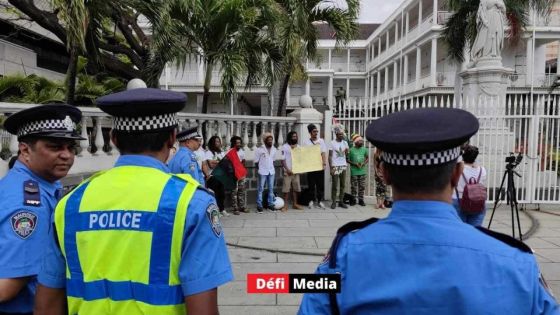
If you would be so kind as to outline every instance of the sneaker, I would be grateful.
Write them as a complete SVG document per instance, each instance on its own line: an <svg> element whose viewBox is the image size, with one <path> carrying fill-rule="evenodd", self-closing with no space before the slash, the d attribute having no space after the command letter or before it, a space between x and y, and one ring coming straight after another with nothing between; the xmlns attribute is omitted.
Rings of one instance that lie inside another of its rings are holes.
<svg viewBox="0 0 560 315"><path fill-rule="evenodd" d="M339 204L339 208L340 207L344 209L346 209L349 207L347 205L342 202L339 202L338 206Z"/></svg>
<svg viewBox="0 0 560 315"><path fill-rule="evenodd" d="M245 208L243 208L239 210L240 212L245 213L249 213L249 211Z"/></svg>
<svg viewBox="0 0 560 315"><path fill-rule="evenodd" d="M336 207L336 202L334 202L332 203L330 208L333 209L337 208Z"/></svg>
<svg viewBox="0 0 560 315"><path fill-rule="evenodd" d="M240 215L240 211L236 210L234 210L233 213L235 215Z"/></svg>
<svg viewBox="0 0 560 315"><path fill-rule="evenodd" d="M357 199L354 198L350 199L350 201L349 205L352 206L356 205L356 200Z"/></svg>
<svg viewBox="0 0 560 315"><path fill-rule="evenodd" d="M261 207L257 207L257 212L258 214L262 214L263 213L263 209Z"/></svg>
<svg viewBox="0 0 560 315"><path fill-rule="evenodd" d="M360 199L359 201L359 205L362 206L366 206L366 205L363 199Z"/></svg>
<svg viewBox="0 0 560 315"><path fill-rule="evenodd" d="M273 207L269 207L268 210L272 212L275 212L277 210Z"/></svg>
<svg viewBox="0 0 560 315"><path fill-rule="evenodd" d="M313 200L312 202L311 200L308 205L309 208L312 209L314 204Z"/></svg>
<svg viewBox="0 0 560 315"><path fill-rule="evenodd" d="M222 213L224 216L228 217L231 215L225 210L223 210Z"/></svg>
<svg viewBox="0 0 560 315"><path fill-rule="evenodd" d="M324 206L323 202L319 202L318 205L318 207L322 209L326 209L325 204Z"/></svg>

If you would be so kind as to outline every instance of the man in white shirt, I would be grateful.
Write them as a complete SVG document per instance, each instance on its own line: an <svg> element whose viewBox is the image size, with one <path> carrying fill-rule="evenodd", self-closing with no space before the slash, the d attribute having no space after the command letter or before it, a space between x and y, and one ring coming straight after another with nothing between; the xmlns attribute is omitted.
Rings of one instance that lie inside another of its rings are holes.
<svg viewBox="0 0 560 315"><path fill-rule="evenodd" d="M323 169L321 170L307 173L308 184L311 196L312 202L308 203L310 208L313 201L316 207L320 208L325 209L323 202L324 192L324 170L326 166L327 151L328 151L327 147L323 139L319 138L319 131L317 127L313 124L309 124L307 127L310 137L304 141L304 145L318 145L320 146L322 162L323 162Z"/></svg>
<svg viewBox="0 0 560 315"><path fill-rule="evenodd" d="M262 134L263 145L255 150L254 161L258 170L258 180L257 203L257 213L263 213L263 194L265 183L268 187L268 207L271 211L275 211L274 204L274 181L275 177L274 158L277 150L273 145L273 134L266 132Z"/></svg>
<svg viewBox="0 0 560 315"><path fill-rule="evenodd" d="M338 203L341 208L348 208L343 201L345 189L345 184L347 164L347 159L346 159L349 148L348 144L344 139L344 133L342 129L337 128L335 129L336 139L332 141L331 140L329 156L330 166L331 170L330 170L332 181L332 200L331 209L335 209L337 204L337 186L340 186L338 193Z"/></svg>
<svg viewBox="0 0 560 315"><path fill-rule="evenodd" d="M281 210L285 212L288 210L288 201L290 190L294 191L292 195L294 209L303 210L302 206L298 204L298 195L301 191L300 180L299 174L294 174L292 171L292 154L291 156L292 149L298 148L298 134L294 131L290 131L287 136L287 142L282 147L282 164L284 172L283 175L283 184L282 191L284 195L284 208Z"/></svg>

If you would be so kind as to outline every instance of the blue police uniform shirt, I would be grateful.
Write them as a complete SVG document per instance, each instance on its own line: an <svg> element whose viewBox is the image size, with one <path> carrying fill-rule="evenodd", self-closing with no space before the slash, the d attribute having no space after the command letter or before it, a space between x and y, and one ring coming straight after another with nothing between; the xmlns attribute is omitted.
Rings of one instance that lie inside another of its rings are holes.
<svg viewBox="0 0 560 315"><path fill-rule="evenodd" d="M461 222L455 210L450 204L432 201L397 201L388 217L357 231L351 232L342 239L338 249L335 269L330 269L327 261L318 266L317 274L341 272L341 293L336 295L341 314L506 314L560 314L558 304L540 283L538 266L534 256L507 245ZM328 294L304 294L298 314L331 314Z"/></svg>
<svg viewBox="0 0 560 315"><path fill-rule="evenodd" d="M201 170L197 161L196 156L188 147L181 146L177 152L171 160L168 165L171 173L178 174L188 174L190 175L201 184L204 185L205 183L204 176Z"/></svg>
<svg viewBox="0 0 560 315"><path fill-rule="evenodd" d="M52 183L39 177L17 160L14 166L0 182L0 278L32 277L14 299L4 303L0 303L0 313L24 313L32 311L36 285L36 276L40 271L42 259L44 255L46 246L49 242L49 235L51 215L60 195L61 185L59 181Z"/></svg>
<svg viewBox="0 0 560 315"><path fill-rule="evenodd" d="M188 206L182 256L180 264L179 275L182 285L184 295L188 296L210 290L233 280L233 275L223 232L217 235L214 230L206 211L212 205L216 204L215 198L207 191L199 189L194 194ZM38 278L38 283L51 288L64 288L66 284L65 261L53 235L49 241L49 247L43 261L43 266ZM132 155L123 155L117 160L115 167L128 165L150 167L169 173L168 167L160 161L148 156Z"/></svg>

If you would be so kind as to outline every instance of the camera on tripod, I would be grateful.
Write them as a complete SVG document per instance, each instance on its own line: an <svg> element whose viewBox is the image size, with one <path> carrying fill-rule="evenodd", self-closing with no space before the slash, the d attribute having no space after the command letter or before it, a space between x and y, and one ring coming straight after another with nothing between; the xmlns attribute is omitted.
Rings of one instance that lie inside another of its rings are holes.
<svg viewBox="0 0 560 315"><path fill-rule="evenodd" d="M518 166L521 162L523 158L523 157L522 153L518 153L518 154L516 157L512 151L510 154L510 156L506 157L505 162L507 163L506 168L509 169L513 169Z"/></svg>
<svg viewBox="0 0 560 315"><path fill-rule="evenodd" d="M489 230L498 204L502 198L502 192L505 193L506 201L510 206L511 210L512 225L512 237L515 237L515 223L514 218L517 217L517 223L519 239L522 240L523 236L521 230L517 197L517 191L514 180L514 175L521 177L521 175L514 170L521 162L523 158L522 153L518 153L516 157L512 151L510 154L505 160L506 164L506 169L503 175L500 186L497 190L497 193L494 201L494 205L488 226ZM505 191L504 191L504 187L506 187Z"/></svg>

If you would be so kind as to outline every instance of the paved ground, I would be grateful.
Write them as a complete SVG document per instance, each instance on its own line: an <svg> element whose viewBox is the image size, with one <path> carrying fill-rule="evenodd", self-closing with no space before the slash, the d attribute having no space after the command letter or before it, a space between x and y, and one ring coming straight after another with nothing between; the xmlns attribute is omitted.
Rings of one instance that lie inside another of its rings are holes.
<svg viewBox="0 0 560 315"><path fill-rule="evenodd" d="M251 213L221 218L228 243L243 246L320 254L322 256L302 255L257 250L228 246L230 257L233 264L235 281L219 288L219 301L221 314L296 314L301 298L300 294L246 294L246 274L259 272L266 273L312 273L328 249L338 227L350 221L363 220L373 216L378 217L385 217L391 210L374 210L372 205L365 207L356 206L346 210L338 208L334 210L290 210L286 213L278 213L266 212L262 214ZM534 235L526 241L535 251L543 273L555 292L556 296L560 296L560 211L548 210L559 216L533 211L528 211L538 223L539 227ZM502 206L496 212L492 229L511 234L511 218L509 210ZM526 215L521 213L521 226L524 234L530 230L533 221ZM485 227L489 218L487 214Z"/></svg>

